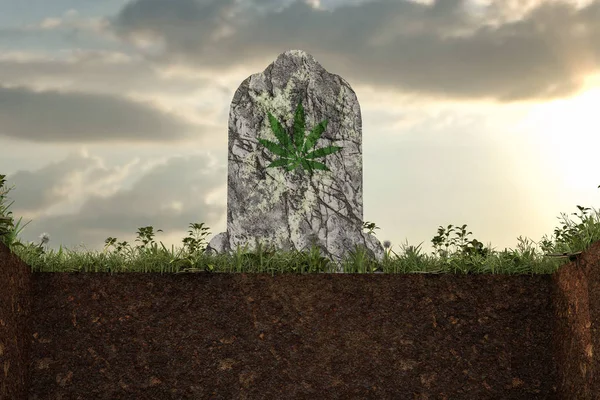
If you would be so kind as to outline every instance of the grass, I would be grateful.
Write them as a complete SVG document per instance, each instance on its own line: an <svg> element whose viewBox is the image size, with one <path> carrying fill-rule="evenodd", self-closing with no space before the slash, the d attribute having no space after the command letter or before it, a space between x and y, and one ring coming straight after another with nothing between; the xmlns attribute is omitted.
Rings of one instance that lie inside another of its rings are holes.
<svg viewBox="0 0 600 400"><path fill-rule="evenodd" d="M42 234L40 245L22 243L18 238L20 220L15 226L4 202L7 191L2 191L5 175L0 175L0 240L32 268L32 272L151 272L172 273L197 271L267 273L300 273L333 272L335 264L319 254L318 249L313 245L309 253L296 251L286 252L263 248L259 243L256 252L247 252L247 244L242 251L238 245L236 253L231 255L224 254L212 255L204 252L203 237L209 234L203 224L190 223L189 236L183 239L183 247L176 251L173 246L169 252L161 241L161 249L155 244L153 226L139 228L137 241L143 242L134 249L126 242L116 243L117 238L107 237L103 252L73 251L60 246L59 252L43 250L43 245L49 241L48 234ZM564 216L563 228L555 228L555 243L543 236L540 246L545 254L537 253L527 239L519 238L518 250L493 251L490 244L484 249L482 243L474 239L469 242L465 238L473 232L466 232L466 224L456 230L457 239L448 237L454 230L453 225L448 225L447 230L440 226L437 235L431 241L436 250L431 255L419 253L420 247L402 246L403 253L399 255L391 250L389 241L384 241L385 256L382 264L368 258L364 248L357 248L342 262L342 270L347 273L457 273L551 274L570 260L547 257L550 252L554 256L584 251L594 242L600 240L600 213L594 210L596 216L586 214L589 209L577 206L581 213L579 224L575 224ZM367 222L363 226L371 232L379 227ZM454 253L449 251L449 246L456 246ZM110 246L116 248L111 252L106 252Z"/></svg>

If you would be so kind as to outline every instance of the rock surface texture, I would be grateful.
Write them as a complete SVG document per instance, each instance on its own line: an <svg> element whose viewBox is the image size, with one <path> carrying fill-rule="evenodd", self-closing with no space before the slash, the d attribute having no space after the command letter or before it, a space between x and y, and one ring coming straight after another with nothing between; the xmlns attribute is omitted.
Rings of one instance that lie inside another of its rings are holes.
<svg viewBox="0 0 600 400"><path fill-rule="evenodd" d="M328 73L311 55L299 50L291 50L282 54L261 73L255 74L243 81L235 93L230 109L228 133L228 180L227 231L213 237L206 249L208 254L234 253L239 243L241 250L247 243L249 251L255 251L259 242L265 247L288 251L309 252L313 243L318 247L321 255L336 263L340 272L340 261L355 251L357 245L366 249L367 257L383 261L384 251L379 239L363 231L362 170L362 131L360 107L355 93L344 79L337 75ZM274 152L268 149L267 141L289 150ZM277 123L282 130L277 136Z"/></svg>

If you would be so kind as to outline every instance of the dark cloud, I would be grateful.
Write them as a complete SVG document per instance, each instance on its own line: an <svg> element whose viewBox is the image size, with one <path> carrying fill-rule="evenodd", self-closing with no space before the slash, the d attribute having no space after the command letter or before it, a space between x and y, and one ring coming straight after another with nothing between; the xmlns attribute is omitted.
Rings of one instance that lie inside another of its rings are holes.
<svg viewBox="0 0 600 400"><path fill-rule="evenodd" d="M164 37L168 42L169 46L177 46L181 49L195 47L195 43L207 41L209 35L226 22L226 16L234 4L234 0L221 0L217 2L209 1L185 0L174 0L166 2L162 0L132 1L126 5L117 16L115 26L116 32L125 35L140 34L152 37Z"/></svg>
<svg viewBox="0 0 600 400"><path fill-rule="evenodd" d="M430 5L394 0L371 1L328 10L316 9L300 0L273 11L252 12L247 8L239 15L232 1L207 1L181 0L165 2L157 0L137 0L127 5L112 21L116 33L124 38L146 35L164 42L164 53L151 58L158 62L185 62L199 67L218 70L257 60L272 60L282 51L298 48L312 54L328 70L342 76L348 81L395 89L402 94L412 93L451 98L480 98L508 101L522 100L541 101L572 95L580 88L585 76L598 70L600 57L600 23L600 2L596 1L580 9L570 3L545 1L519 19L494 25L486 24L486 18L498 17L500 7L495 3L485 8L489 11L480 18L467 12L466 0L439 0ZM229 33L216 38L226 25Z"/></svg>
<svg viewBox="0 0 600 400"><path fill-rule="evenodd" d="M149 104L129 100L116 96L97 94L50 91L35 92L25 88L12 88L0 87L0 136L14 137L21 140L63 142L146 141L167 141L171 142L186 139L190 133L197 133L201 130L174 116L161 111Z"/></svg>
<svg viewBox="0 0 600 400"><path fill-rule="evenodd" d="M139 93L174 95L188 95L193 88L202 87L215 87L219 90L228 92L229 89L209 79L194 77L167 77L160 75L154 66L144 60L133 57L129 58L120 53L116 53L97 51L86 51L73 55L69 60L54 59L38 57L33 59L21 60L8 58L0 59L0 82L9 82L13 85L25 86L38 83L43 84L51 83L67 85L71 87L76 87L81 91L110 94L134 92ZM121 60L114 59L122 56Z"/></svg>

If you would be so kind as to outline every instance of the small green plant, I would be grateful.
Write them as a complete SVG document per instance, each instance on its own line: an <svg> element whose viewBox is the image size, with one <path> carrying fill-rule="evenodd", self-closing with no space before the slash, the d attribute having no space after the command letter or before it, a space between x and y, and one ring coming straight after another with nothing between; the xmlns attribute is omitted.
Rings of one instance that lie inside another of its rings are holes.
<svg viewBox="0 0 600 400"><path fill-rule="evenodd" d="M203 237L209 234L209 232L202 232L198 235L195 231L206 231L210 228L203 227L204 223L191 223L189 227L193 229L188 232L190 236L183 239L184 247L176 256L172 245L170 265L185 265L191 267L197 263L206 247L202 247L204 241ZM138 239L135 240L144 243L140 246L135 246L139 254L149 257L156 257L161 252L153 240L154 234L152 225L138 229ZM125 247L130 247L126 241L119 243L115 246L116 238L109 237L105 241L104 254L109 246L116 247L115 253L120 254ZM168 254L168 251L162 242L160 242L164 253ZM131 258L134 258L133 251L129 251ZM147 249L148 242L152 244L151 248ZM163 232L159 228L156 232Z"/></svg>
<svg viewBox="0 0 600 400"><path fill-rule="evenodd" d="M188 231L190 236L183 239L184 249L187 245L187 255L183 257L178 257L170 261L171 265L180 262L186 264L190 267L198 263L200 256L205 250L207 246L203 246L204 238L204 237L211 233L207 232L209 228L203 227L203 223L198 224L194 223L189 225L192 230ZM195 231L204 231L199 233L199 237L193 237ZM213 266L209 265L209 269L212 270Z"/></svg>
<svg viewBox="0 0 600 400"><path fill-rule="evenodd" d="M278 143L262 139L257 139L260 143L273 153L281 157L281 158L269 164L267 168L273 167L286 166L287 172L301 167L310 172L311 177L313 169L330 171L324 164L311 160L332 154L342 149L342 147L336 146L330 146L315 150L309 153L308 150L313 148L320 137L325 130L327 125L327 120L323 121L316 126L306 138L305 136L304 110L300 101L298 104L295 115L292 139L291 141L283 127L275 117L268 112L268 116L273 133L279 141Z"/></svg>
<svg viewBox="0 0 600 400"><path fill-rule="evenodd" d="M370 234L374 234L373 231L375 229L381 229L378 227L376 227L376 225L367 221L363 225L363 229L369 229L369 232L366 233Z"/></svg>
<svg viewBox="0 0 600 400"><path fill-rule="evenodd" d="M26 247L18 241L18 235L23 228L19 229L22 218L20 218L15 227L13 218L10 216L12 212L6 210L14 203L14 201L5 207L4 200L7 193L14 187L5 190L3 189L5 182L5 175L0 174L0 239L7 247L12 248L16 246Z"/></svg>

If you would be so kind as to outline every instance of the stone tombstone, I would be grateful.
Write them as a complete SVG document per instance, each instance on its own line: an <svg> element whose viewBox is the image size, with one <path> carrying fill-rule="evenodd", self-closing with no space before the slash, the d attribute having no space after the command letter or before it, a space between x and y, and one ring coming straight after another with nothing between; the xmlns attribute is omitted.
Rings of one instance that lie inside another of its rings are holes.
<svg viewBox="0 0 600 400"><path fill-rule="evenodd" d="M214 236L206 248L207 254L224 253L234 254L238 244L241 250L247 243L249 251L256 251L259 242L265 247L288 251L309 252L313 243L319 248L320 254L335 263L341 273L341 260L355 250L357 245L366 248L367 257L383 261L384 249L376 237L363 231L362 162L362 131L360 107L355 93L344 79L328 72L310 55L300 50L291 50L283 53L261 73L253 74L241 83L234 95L230 108L228 134L228 178L227 231Z"/></svg>

